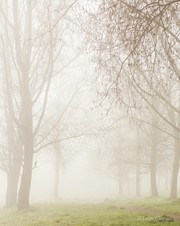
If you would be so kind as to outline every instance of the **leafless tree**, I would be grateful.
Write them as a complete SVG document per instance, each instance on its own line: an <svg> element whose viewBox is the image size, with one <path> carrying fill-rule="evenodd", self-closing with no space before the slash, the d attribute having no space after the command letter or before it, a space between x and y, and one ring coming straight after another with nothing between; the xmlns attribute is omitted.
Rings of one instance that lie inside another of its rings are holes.
<svg viewBox="0 0 180 226"><path fill-rule="evenodd" d="M177 142L179 138L180 129L178 123L178 118L180 113L179 108L179 76L180 72L179 66L179 15L178 11L180 6L180 1L153 1L149 0L145 1L141 0L135 1L120 1L114 0L112 1L99 1L98 7L92 7L88 5L81 7L83 14L87 13L84 21L89 23L88 27L83 26L81 20L80 22L86 34L89 49L93 49L92 54L94 58L98 63L98 68L101 75L101 80L104 86L103 95L107 97L112 96L118 97L120 103L130 109L137 109L142 110L145 108L151 108L155 113L164 123L169 129L169 135L174 138ZM177 179L179 168L179 151L175 152L175 157L173 165L171 197L177 197ZM161 106L160 110L152 103L152 97L156 97ZM174 116L174 120L168 115L170 110ZM160 131L164 130L161 126Z"/></svg>
<svg viewBox="0 0 180 226"><path fill-rule="evenodd" d="M33 163L34 147L35 147L39 137L38 135L44 119L48 102L48 97L50 90L52 78L56 74L55 70L57 70L56 63L60 56L65 43L63 40L63 31L65 26L62 21L64 16L66 15L74 3L67 5L64 3L56 3L50 0L41 2L15 0L11 3L10 1L2 2L0 10L3 28L1 31L1 40L3 52L4 72L5 80L7 80L6 87L6 94L12 92L11 97L10 95L11 101L8 106L7 122L12 121L11 126L16 128L16 132L18 135L18 141L21 140L23 156L22 163L22 172L18 197L18 209L23 209L29 207L29 200ZM11 129L12 136L9 131L7 136L11 143L13 142L12 138L15 134Z"/></svg>

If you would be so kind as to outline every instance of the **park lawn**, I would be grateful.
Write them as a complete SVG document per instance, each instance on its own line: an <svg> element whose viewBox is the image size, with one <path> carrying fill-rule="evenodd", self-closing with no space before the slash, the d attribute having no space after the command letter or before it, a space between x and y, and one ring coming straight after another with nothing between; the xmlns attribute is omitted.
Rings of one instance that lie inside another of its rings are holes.
<svg viewBox="0 0 180 226"><path fill-rule="evenodd" d="M165 221L161 222L155 217L141 213L129 212L123 205L131 205L123 203L122 205L116 203L92 204L67 204L53 203L51 204L41 204L33 205L30 209L22 211L17 211L14 209L9 210L3 209L0 210L0 226L148 226L152 225L175 226L179 226L180 222L167 222Z"/></svg>
<svg viewBox="0 0 180 226"><path fill-rule="evenodd" d="M166 198L142 198L144 199L138 198L140 199L125 200L119 203L121 203L121 206L123 202L124 206L137 206L141 207L148 208L155 210L167 212L176 215L180 215L180 199L170 200L172 199Z"/></svg>

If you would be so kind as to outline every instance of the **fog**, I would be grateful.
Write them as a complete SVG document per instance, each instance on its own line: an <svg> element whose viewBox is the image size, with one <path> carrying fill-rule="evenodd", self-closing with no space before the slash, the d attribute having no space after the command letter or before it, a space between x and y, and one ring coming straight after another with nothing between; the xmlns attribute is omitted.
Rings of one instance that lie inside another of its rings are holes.
<svg viewBox="0 0 180 226"><path fill-rule="evenodd" d="M116 199L118 196L118 190L117 181L116 181L107 175L97 166L92 166L92 159L90 159L90 156L85 155L81 155L74 158L72 163L68 166L61 169L60 172L60 179L59 200L55 201L71 202L69 201L76 202L102 202L106 199ZM30 198L32 203L43 202L49 202L53 200L54 180L54 170L52 165L48 156L39 158L38 157L38 161L41 166L33 171L33 177L31 190L31 194ZM1 191L0 189L1 197L0 203L2 207L3 206L5 199L4 200L6 189L6 179L5 175L1 174Z"/></svg>
<svg viewBox="0 0 180 226"><path fill-rule="evenodd" d="M61 169L60 178L60 200L69 201L75 201L94 202L101 201L108 197L112 198L117 196L117 187L115 182L97 169L92 169L91 162L87 156L79 156L75 158L73 163L69 167L65 167L65 169ZM38 171L34 179L35 186L34 187L34 194L32 186L32 200L36 201L38 199L42 201L46 198L50 200L52 199L53 189L53 171L49 172L49 170L45 169L45 165L43 169ZM49 175L43 179L39 185L37 185L39 176L43 175L44 171ZM38 195L36 192L36 184L40 191ZM47 183L48 185L45 190L43 189ZM44 190L44 194L41 192Z"/></svg>
<svg viewBox="0 0 180 226"><path fill-rule="evenodd" d="M179 15L173 16L167 9L167 13L160 18L152 12L151 16L157 18L147 25L147 18L138 16L138 10L142 11L144 16L150 9L142 2L133 14L130 10L131 6L120 1L113 5L111 1L91 1L53 1L34 1L18 0L13 2L7 1L0 1L0 36L0 79L1 95L0 118L1 122L0 135L0 205L9 208L17 206L18 210L29 208L31 203L72 202L99 203L144 197L168 197L175 199L180 196L179 171L180 149L180 90L179 45L179 35L171 34L179 32ZM162 24L157 25L158 18L166 23L166 30ZM172 15L173 27L169 21L168 15ZM141 27L145 29L143 33Z"/></svg>

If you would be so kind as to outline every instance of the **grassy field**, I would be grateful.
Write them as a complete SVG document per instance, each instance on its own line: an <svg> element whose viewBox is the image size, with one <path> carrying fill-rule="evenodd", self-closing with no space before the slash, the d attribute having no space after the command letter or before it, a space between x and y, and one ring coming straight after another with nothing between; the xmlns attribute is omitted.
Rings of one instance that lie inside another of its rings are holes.
<svg viewBox="0 0 180 226"><path fill-rule="evenodd" d="M142 199L144 200L131 200L119 202L108 202L101 204L63 204L57 203L45 204L41 204L33 205L30 209L18 212L14 209L9 210L3 209L0 210L0 226L148 226L152 225L175 226L179 226L180 222L169 222L169 218L163 217L162 218L163 214L158 216L154 216L151 214L147 214L128 210L128 208L134 206L146 208L152 208L168 212L174 214L180 215L180 201L160 200Z"/></svg>
<svg viewBox="0 0 180 226"><path fill-rule="evenodd" d="M144 198L146 199L141 199L125 200L124 203L125 206L137 206L147 208L151 208L149 209L155 210L162 211L170 213L177 215L180 215L180 199L177 199L173 200L169 199L155 198L156 199L148 198Z"/></svg>

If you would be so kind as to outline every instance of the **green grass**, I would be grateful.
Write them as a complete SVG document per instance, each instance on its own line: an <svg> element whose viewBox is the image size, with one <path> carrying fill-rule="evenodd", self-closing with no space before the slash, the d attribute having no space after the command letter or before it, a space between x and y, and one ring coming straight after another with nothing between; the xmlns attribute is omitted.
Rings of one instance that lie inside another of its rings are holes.
<svg viewBox="0 0 180 226"><path fill-rule="evenodd" d="M33 205L29 210L19 211L19 212L14 209L8 210L4 209L0 210L0 226L148 226L152 225L175 226L179 226L180 222L168 222L164 217L165 221L161 221L161 218L159 218L142 213L130 212L126 210L126 206L135 204L141 206L150 205L146 200L142 201L134 200L136 201L131 201L115 202L100 204L61 204L57 203L47 204L41 204ZM173 203L174 207L179 205L179 203L165 201L169 206ZM157 202L160 208L160 202L163 208L163 200ZM151 204L154 204L153 201L150 201Z"/></svg>
<svg viewBox="0 0 180 226"><path fill-rule="evenodd" d="M155 210L167 212L171 213L175 215L180 215L180 199L173 200L166 198L168 199L158 198L145 198L141 199L125 200L124 201L124 206L138 206L146 208L149 208Z"/></svg>

